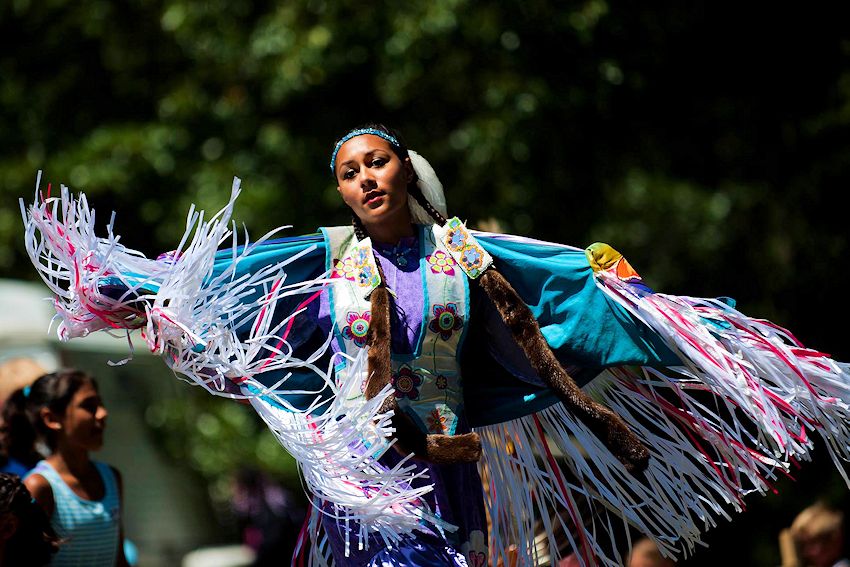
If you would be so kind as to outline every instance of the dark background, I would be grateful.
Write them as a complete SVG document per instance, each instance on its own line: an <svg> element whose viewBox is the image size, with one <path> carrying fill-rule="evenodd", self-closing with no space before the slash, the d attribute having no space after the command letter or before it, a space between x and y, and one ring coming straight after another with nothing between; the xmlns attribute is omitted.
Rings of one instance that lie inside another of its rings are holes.
<svg viewBox="0 0 850 567"><path fill-rule="evenodd" d="M251 2L243 0L176 1L12 0L0 4L0 274L33 280L35 274L23 252L17 197L31 197L37 169L45 170L44 181L84 190L106 223L109 211L118 211L116 229L125 244L151 254L175 247L190 202L211 212L225 203L234 174L244 179L235 217L256 237L281 224L293 224L292 234L347 221L326 167L331 144L345 130L364 121L380 120L400 128L410 146L429 158L445 185L451 212L479 227L497 222L503 231L582 246L601 239L621 250L654 288L668 293L735 297L741 311L786 325L805 343L848 361L846 292L848 235L845 196L850 178L850 34L847 13L827 3L800 4L704 2L517 2L481 3L452 0L405 2ZM749 498L750 511L708 534L709 549L699 551L686 565L745 564L778 565L775 533L816 496L824 494L849 510L846 489L821 450L813 463L802 466L797 484L780 483L781 495ZM192 400L189 410L160 405L150 423L174 442L174 455L204 454L184 444L204 443L190 419L169 419L170 414L197 410L217 416L217 400ZM234 464L208 457L186 460L211 482Z"/></svg>

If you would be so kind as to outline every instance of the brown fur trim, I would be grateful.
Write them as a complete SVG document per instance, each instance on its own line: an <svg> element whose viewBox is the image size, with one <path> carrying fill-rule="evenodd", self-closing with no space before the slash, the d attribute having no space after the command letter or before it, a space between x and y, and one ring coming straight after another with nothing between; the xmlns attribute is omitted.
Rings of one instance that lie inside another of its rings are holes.
<svg viewBox="0 0 850 567"><path fill-rule="evenodd" d="M426 435L426 460L438 464L473 463L480 460L482 451L480 438L478 434L474 432L464 434L454 435L434 434Z"/></svg>
<svg viewBox="0 0 850 567"><path fill-rule="evenodd" d="M381 413L394 410L393 422L397 443L403 451L414 453L417 457L438 464L447 464L467 462L475 462L480 459L481 453L480 437L474 433L455 436L426 434L406 415L399 409L395 395L389 395L381 409ZM367 342L369 346L368 361L368 370L369 374L365 391L365 398L371 399L378 395L386 385L391 383L391 360L390 305L389 294L385 286L381 285L373 291L370 298L371 306L371 321Z"/></svg>
<svg viewBox="0 0 850 567"><path fill-rule="evenodd" d="M397 448L403 453L412 453L417 457L436 464L446 464L469 463L477 462L481 456L481 444L479 435L473 432L459 435L427 434L420 429L407 414L397 409L392 419L392 423L396 430Z"/></svg>
<svg viewBox="0 0 850 567"><path fill-rule="evenodd" d="M557 360L546 342L532 313L506 279L492 267L479 277L478 281L491 300L518 344L523 350L536 373L552 388L567 408L581 420L631 472L639 472L647 468L649 456L648 450L617 414L590 398L579 388Z"/></svg>
<svg viewBox="0 0 850 567"><path fill-rule="evenodd" d="M371 399L380 393L383 388L391 382L391 362L390 303L388 290L383 284L372 291L370 298L371 306L371 318L367 341L369 346L368 357L368 369L369 375L365 391L366 398ZM391 408L382 408L385 412Z"/></svg>

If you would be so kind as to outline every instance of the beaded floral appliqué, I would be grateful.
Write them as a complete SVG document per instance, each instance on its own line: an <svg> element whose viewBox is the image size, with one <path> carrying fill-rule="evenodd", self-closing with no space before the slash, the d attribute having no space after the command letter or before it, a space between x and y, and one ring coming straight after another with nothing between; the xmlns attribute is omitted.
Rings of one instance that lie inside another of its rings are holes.
<svg viewBox="0 0 850 567"><path fill-rule="evenodd" d="M446 248L453 259L469 277L474 279L481 275L493 262L492 257L478 243L462 222L455 217L448 220L444 227L435 227L435 233Z"/></svg>
<svg viewBox="0 0 850 567"><path fill-rule="evenodd" d="M354 283L359 287L363 297L367 297L380 283L380 279L371 246L371 241L367 238L356 244L342 260L337 260L333 262L332 278L343 278Z"/></svg>
<svg viewBox="0 0 850 567"><path fill-rule="evenodd" d="M437 250L432 254L427 256L426 259L429 265L431 272L437 274L443 274L447 276L453 276L455 272L454 267L456 264L455 260L445 252L441 250Z"/></svg>
<svg viewBox="0 0 850 567"><path fill-rule="evenodd" d="M347 325L343 328L342 333L345 338L354 342L356 346L361 347L365 346L368 332L371 320L371 315L369 311L362 312L364 313L349 312L346 317L346 321Z"/></svg>
<svg viewBox="0 0 850 567"><path fill-rule="evenodd" d="M448 430L447 419L443 412L442 408L438 407L430 411L427 417L428 430L432 433L443 434Z"/></svg>
<svg viewBox="0 0 850 567"><path fill-rule="evenodd" d="M446 341L450 339L453 333L463 328L463 318L457 312L457 305L454 303L443 304L437 304L433 306L433 318L429 323L429 329L433 332L439 334L442 339Z"/></svg>
<svg viewBox="0 0 850 567"><path fill-rule="evenodd" d="M334 268L331 274L331 278L343 278L351 281L355 281L355 274L357 270L353 258L347 257L343 260L334 260L333 264Z"/></svg>
<svg viewBox="0 0 850 567"><path fill-rule="evenodd" d="M395 374L392 375L391 382L395 390L395 394L396 398L407 398L410 400L417 400L419 397L419 388L422 383L422 377L415 373L411 367L407 365L402 365Z"/></svg>

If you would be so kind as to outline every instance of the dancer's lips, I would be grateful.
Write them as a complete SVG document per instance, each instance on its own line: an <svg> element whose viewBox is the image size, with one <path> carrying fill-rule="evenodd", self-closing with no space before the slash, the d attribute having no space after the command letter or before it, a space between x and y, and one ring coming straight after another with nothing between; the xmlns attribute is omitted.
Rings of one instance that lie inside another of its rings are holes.
<svg viewBox="0 0 850 567"><path fill-rule="evenodd" d="M379 190L373 190L365 194L363 198L363 203L367 205L376 205L381 203L386 194L384 191Z"/></svg>

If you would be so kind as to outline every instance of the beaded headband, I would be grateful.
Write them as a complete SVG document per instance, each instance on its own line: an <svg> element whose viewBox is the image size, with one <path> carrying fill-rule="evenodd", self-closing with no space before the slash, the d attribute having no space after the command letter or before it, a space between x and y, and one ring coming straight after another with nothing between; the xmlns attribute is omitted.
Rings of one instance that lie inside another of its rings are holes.
<svg viewBox="0 0 850 567"><path fill-rule="evenodd" d="M364 128L362 129L355 129L343 136L335 145L330 162L330 168L332 173L334 173L336 156L339 150L344 143L354 137L367 134L375 135L384 139L398 148L402 146L395 137L390 134L374 128Z"/></svg>

